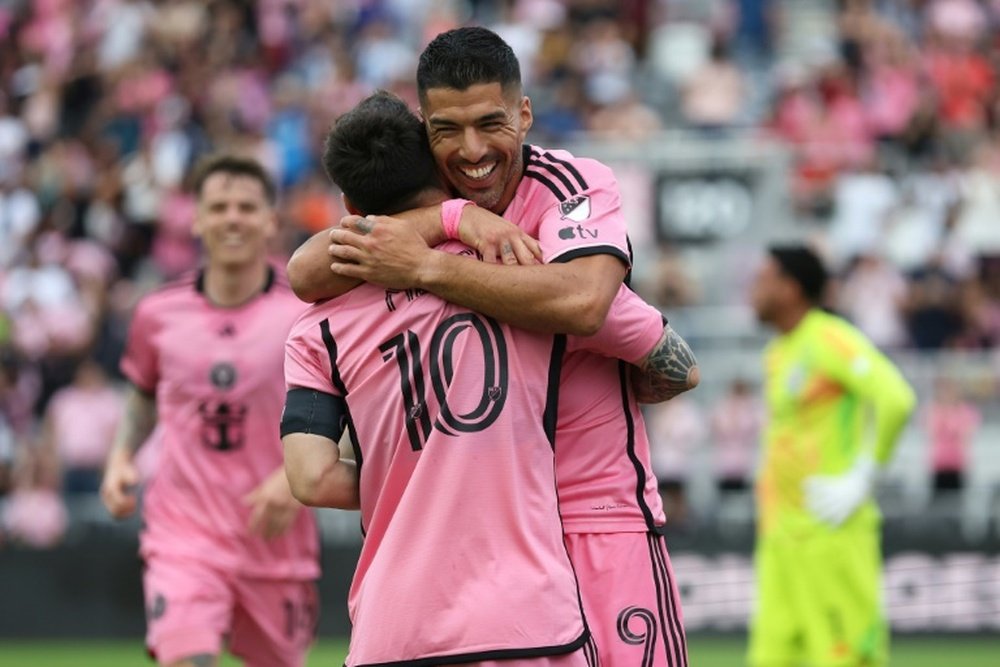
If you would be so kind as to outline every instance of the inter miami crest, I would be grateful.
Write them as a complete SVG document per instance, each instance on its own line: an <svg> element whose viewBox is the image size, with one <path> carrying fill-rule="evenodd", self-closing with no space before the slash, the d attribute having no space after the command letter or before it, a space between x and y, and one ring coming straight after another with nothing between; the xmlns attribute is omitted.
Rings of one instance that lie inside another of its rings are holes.
<svg viewBox="0 0 1000 667"><path fill-rule="evenodd" d="M222 390L228 390L236 383L236 371L232 364L225 362L221 362L213 365L208 376L213 387Z"/></svg>
<svg viewBox="0 0 1000 667"><path fill-rule="evenodd" d="M202 444L207 448L219 451L230 451L240 449L244 442L244 425L247 409L243 404L223 398L211 398L200 403L197 409L202 420L201 435ZM210 383L215 389L225 392L233 388L237 380L236 368L228 362L220 362L213 365L209 372Z"/></svg>
<svg viewBox="0 0 1000 667"><path fill-rule="evenodd" d="M239 449L244 445L245 433L244 425L247 409L245 405L223 401L208 400L201 403L198 408L202 421L201 435L202 443L207 448L219 451L230 451Z"/></svg>
<svg viewBox="0 0 1000 667"><path fill-rule="evenodd" d="M560 204L560 210L562 219L568 219L577 222L581 222L589 218L591 211L590 200L588 196L584 195L578 195L565 201Z"/></svg>

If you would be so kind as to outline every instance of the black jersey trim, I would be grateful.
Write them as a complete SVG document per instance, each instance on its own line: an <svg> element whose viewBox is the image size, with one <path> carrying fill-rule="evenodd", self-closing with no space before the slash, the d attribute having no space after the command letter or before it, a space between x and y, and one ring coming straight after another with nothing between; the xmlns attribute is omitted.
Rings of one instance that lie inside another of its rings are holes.
<svg viewBox="0 0 1000 667"><path fill-rule="evenodd" d="M633 248L630 237L626 233L626 242L628 258L628 269L622 283L627 287L631 288L632 272L633 274L632 268L634 265L634 257Z"/></svg>
<svg viewBox="0 0 1000 667"><path fill-rule="evenodd" d="M530 169L525 169L524 176L537 181L549 189L559 202L565 202L569 197L551 180L546 175Z"/></svg>
<svg viewBox="0 0 1000 667"><path fill-rule="evenodd" d="M565 263L582 257L606 254L616 257L622 261L626 266L631 267L631 264L627 255L618 248L612 245L599 245L595 246L582 247L569 250L551 259L549 263Z"/></svg>
<svg viewBox="0 0 1000 667"><path fill-rule="evenodd" d="M665 540L662 535L648 534L647 537L659 609L660 625L664 640L667 663L670 667L687 667L688 663L685 633L679 621L677 605L673 593L673 587L665 555ZM667 621L669 621L671 643L667 644L666 639L668 635L667 626ZM671 645L673 647L671 660Z"/></svg>
<svg viewBox="0 0 1000 667"><path fill-rule="evenodd" d="M559 334L554 337L547 378L547 386L546 401L543 413L543 427L550 445L554 450L555 444L561 372L563 359L567 346L568 341L566 335Z"/></svg>
<svg viewBox="0 0 1000 667"><path fill-rule="evenodd" d="M551 162L562 166L570 173L580 186L581 192L590 189L587 183L580 173L572 163L566 160L557 157L550 152L539 150L538 157L543 158Z"/></svg>
<svg viewBox="0 0 1000 667"><path fill-rule="evenodd" d="M626 453L636 473L636 496L637 504L647 525L647 529L654 534L660 534L662 529L655 524L652 512L645 499L645 493L646 477L644 468L635 451L635 425L629 401L630 391L628 376L628 365L625 361L619 360L618 365L623 414L627 429Z"/></svg>
<svg viewBox="0 0 1000 667"><path fill-rule="evenodd" d="M322 339L327 350L331 368L331 383L341 393L345 403L345 419L348 432L351 438L358 478L360 478L363 464L362 448L347 400L349 393L340 373L337 361L338 357L338 349L330 328L329 319L324 319L319 323ZM367 534L362 519L361 524L362 537Z"/></svg>
<svg viewBox="0 0 1000 667"><path fill-rule="evenodd" d="M581 193L580 192L564 171L557 166L545 161L541 152L533 148L528 159L528 164L537 167L541 168L553 175L564 185L570 196L574 196Z"/></svg>
<svg viewBox="0 0 1000 667"><path fill-rule="evenodd" d="M590 629L585 627L580 636L569 644L542 647L506 649L458 654L433 656L410 660L360 664L356 667L435 667L439 665L448 665L500 660L537 658L569 654L584 647L591 637Z"/></svg>

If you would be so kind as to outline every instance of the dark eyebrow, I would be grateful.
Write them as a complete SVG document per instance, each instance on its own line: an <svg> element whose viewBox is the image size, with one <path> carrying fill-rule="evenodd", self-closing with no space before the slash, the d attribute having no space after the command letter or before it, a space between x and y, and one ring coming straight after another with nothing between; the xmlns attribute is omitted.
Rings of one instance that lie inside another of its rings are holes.
<svg viewBox="0 0 1000 667"><path fill-rule="evenodd" d="M478 118L476 122L480 124L496 121L503 121L507 119L507 114L503 111L496 111L485 115Z"/></svg>
<svg viewBox="0 0 1000 667"><path fill-rule="evenodd" d="M430 125L436 127L453 127L458 124L450 120L432 118L428 121Z"/></svg>

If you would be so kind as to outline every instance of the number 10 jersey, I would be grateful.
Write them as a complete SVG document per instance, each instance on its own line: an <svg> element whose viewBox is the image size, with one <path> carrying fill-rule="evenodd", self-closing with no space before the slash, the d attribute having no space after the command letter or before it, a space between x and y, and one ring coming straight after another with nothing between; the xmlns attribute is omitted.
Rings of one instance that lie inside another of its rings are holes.
<svg viewBox="0 0 1000 667"><path fill-rule="evenodd" d="M348 599L353 628L347 665L444 664L564 654L582 647L588 636L574 574L564 544L555 485L553 452L560 363L565 349L584 348L629 359L642 358L662 334L662 316L623 289L620 298L637 301L631 308L612 308L621 318L621 333L581 339L530 333L503 324L420 291L392 291L365 284L342 296L309 308L292 328L286 348L286 381L289 388L302 387L343 397L347 403L359 470L362 525L365 540ZM466 247L450 242L440 249L471 254Z"/></svg>

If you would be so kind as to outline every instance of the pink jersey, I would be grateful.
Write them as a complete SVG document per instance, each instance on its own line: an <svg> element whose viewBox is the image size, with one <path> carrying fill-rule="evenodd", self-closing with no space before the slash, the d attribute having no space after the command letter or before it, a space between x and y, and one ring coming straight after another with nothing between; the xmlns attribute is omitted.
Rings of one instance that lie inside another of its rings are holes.
<svg viewBox="0 0 1000 667"><path fill-rule="evenodd" d="M557 431L556 470L564 526L566 533L636 531L655 529L666 521L650 461L649 442L642 416L627 380L627 364L583 351L567 355L563 365ZM594 160L574 157L568 152L524 146L525 173L504 216L539 240L546 262L563 262L593 254L611 254L630 266L631 254L617 184L611 169Z"/></svg>
<svg viewBox="0 0 1000 667"><path fill-rule="evenodd" d="M144 529L140 539L142 556L173 555L197 559L243 576L276 579L309 579L318 577L318 532L312 513L303 509L287 533L269 541L248 532L250 509L243 498L284 463L279 427L284 400L283 344L292 324L305 307L274 272L265 292L242 306L231 308L216 307L202 294L202 274L173 283L145 297L136 308L121 366L124 375L141 390L156 394L161 452L144 498Z"/></svg>
<svg viewBox="0 0 1000 667"><path fill-rule="evenodd" d="M621 297L639 302L614 308L622 329L620 337L606 331L585 340L520 331L418 290L395 291L364 284L344 295L310 308L293 327L286 349L287 386L308 388L346 398L359 467L362 528L366 536L348 598L352 627L348 666L436 660L470 662L563 654L582 646L588 636L573 571L563 541L555 486L552 444L562 350L568 345L640 359L654 346L663 330L659 313L623 290ZM441 249L472 255L472 251L451 241Z"/></svg>
<svg viewBox="0 0 1000 667"><path fill-rule="evenodd" d="M931 441L931 463L934 471L965 471L967 454L981 420L980 413L973 404L961 402L951 404L935 402L930 405L925 418L927 431Z"/></svg>

